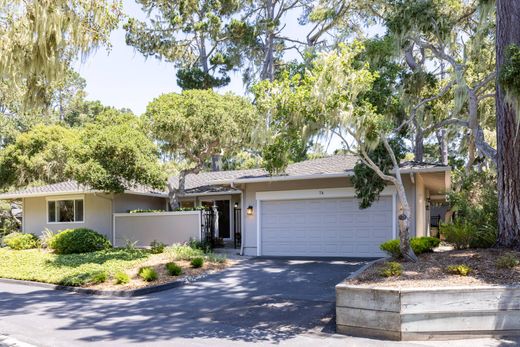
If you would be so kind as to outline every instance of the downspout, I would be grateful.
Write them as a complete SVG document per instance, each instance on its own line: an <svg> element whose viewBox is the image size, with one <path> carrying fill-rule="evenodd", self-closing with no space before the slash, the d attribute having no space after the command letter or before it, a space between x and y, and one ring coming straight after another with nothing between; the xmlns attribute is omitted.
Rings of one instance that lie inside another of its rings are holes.
<svg viewBox="0 0 520 347"><path fill-rule="evenodd" d="M241 239L240 256L244 256L245 238L245 229L246 231L245 224L245 220L244 215L245 211L244 206L245 206L244 197L244 189L239 188L235 186L234 182L231 182L230 186L234 189L238 189L240 191L241 205L241 214L240 218L241 218L240 224L241 228Z"/></svg>

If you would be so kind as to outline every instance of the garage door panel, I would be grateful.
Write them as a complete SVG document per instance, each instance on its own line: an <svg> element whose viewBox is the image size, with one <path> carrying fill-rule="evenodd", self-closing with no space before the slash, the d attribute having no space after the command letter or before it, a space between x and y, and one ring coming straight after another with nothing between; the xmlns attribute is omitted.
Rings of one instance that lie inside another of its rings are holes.
<svg viewBox="0 0 520 347"><path fill-rule="evenodd" d="M391 238L392 232L392 202L390 197L381 197L371 208L360 210L357 200L353 198L298 200L266 201L262 202L261 215L261 247L263 255L286 256L345 256L372 257L385 255L378 249L381 243Z"/></svg>

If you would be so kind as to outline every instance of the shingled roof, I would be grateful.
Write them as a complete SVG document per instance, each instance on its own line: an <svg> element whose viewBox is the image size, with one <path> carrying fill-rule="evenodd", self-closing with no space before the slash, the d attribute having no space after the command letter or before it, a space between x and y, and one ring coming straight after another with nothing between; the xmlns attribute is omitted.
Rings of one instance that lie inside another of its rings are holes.
<svg viewBox="0 0 520 347"><path fill-rule="evenodd" d="M91 189L88 185L84 185L72 180L43 186L32 187L8 193L0 194L0 199L12 199L35 196L45 196L65 194L101 192L100 191ZM125 191L125 193L138 195L159 196L167 196L167 192L162 191L158 191L148 187L140 185L135 185Z"/></svg>

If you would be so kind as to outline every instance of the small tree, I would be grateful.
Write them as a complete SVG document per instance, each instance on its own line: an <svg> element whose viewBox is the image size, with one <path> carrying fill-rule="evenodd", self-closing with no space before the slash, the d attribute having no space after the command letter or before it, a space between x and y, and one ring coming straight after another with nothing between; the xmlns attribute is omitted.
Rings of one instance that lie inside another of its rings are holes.
<svg viewBox="0 0 520 347"><path fill-rule="evenodd" d="M395 186L402 209L399 219L400 245L402 253L407 260L416 261L417 259L410 246L409 233L409 223L411 210L407 200L399 166L400 155L391 147L398 137L393 120L378 113L374 107L365 96L371 89L377 74L370 71L368 64L360 63L357 57L365 48L357 42L349 46L343 46L337 51L319 55L310 70L303 76L290 79L286 76L283 80L270 83L263 82L263 92L257 94L260 109L271 114L276 121L272 126L284 130L281 135L288 134L292 137L296 129L305 129L301 136L311 136L310 129L332 132L342 139L347 152L357 155L362 163L372 170L382 180ZM264 157L267 167L271 172L282 171L287 164L282 138L276 137L268 146L268 155ZM357 190L357 197L368 202L368 206L382 189L375 188L369 191ZM374 153L377 149L384 152L385 160L376 160ZM367 200L364 194L373 193L375 189L375 194Z"/></svg>
<svg viewBox="0 0 520 347"><path fill-rule="evenodd" d="M72 129L57 125L49 126L41 125L17 137L16 141L0 152L0 188L19 187L37 183L49 184L71 179L90 186L95 189L111 192L121 192L133 185L142 184L158 188L164 188L165 178L158 161L158 152L156 147L139 128L137 118L130 114L120 115L113 111L101 116L98 122L89 124L84 128Z"/></svg>
<svg viewBox="0 0 520 347"><path fill-rule="evenodd" d="M149 127L153 136L161 145L165 152L176 155L187 161L189 167L180 170L178 186L169 182L170 204L173 210L179 207L179 197L184 195L186 174L197 173L203 168L205 162L215 155L221 155L241 149L251 142L254 128L257 122L256 112L247 99L230 94L220 95L210 90L190 90L177 94L165 94L152 101L147 108L146 115Z"/></svg>

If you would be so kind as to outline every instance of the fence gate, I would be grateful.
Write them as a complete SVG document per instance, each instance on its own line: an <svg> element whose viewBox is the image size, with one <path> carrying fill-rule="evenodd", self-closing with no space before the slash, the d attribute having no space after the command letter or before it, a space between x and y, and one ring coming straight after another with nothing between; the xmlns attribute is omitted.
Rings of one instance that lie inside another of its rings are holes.
<svg viewBox="0 0 520 347"><path fill-rule="evenodd" d="M202 228L202 233L203 233L201 241L213 249L215 245L215 227L216 217L215 219L216 213L212 208L208 210L201 210L203 223Z"/></svg>
<svg viewBox="0 0 520 347"><path fill-rule="evenodd" d="M242 229L241 218L241 209L239 208L234 208L234 247L235 249L241 246L241 233Z"/></svg>

